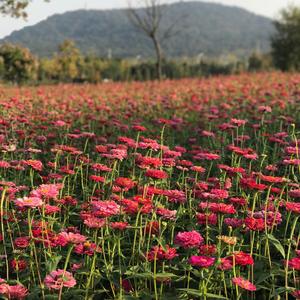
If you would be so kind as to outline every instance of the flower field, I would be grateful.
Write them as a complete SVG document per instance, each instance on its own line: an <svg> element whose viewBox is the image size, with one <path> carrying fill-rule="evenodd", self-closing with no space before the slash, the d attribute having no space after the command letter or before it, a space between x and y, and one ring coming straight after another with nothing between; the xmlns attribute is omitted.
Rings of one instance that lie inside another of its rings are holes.
<svg viewBox="0 0 300 300"><path fill-rule="evenodd" d="M1 219L0 254L0 299L139 299L143 300L202 299L300 299L300 131L300 74L271 73L187 80L140 83L109 83L98 85L71 85L28 87L0 87L0 215Z"/></svg>

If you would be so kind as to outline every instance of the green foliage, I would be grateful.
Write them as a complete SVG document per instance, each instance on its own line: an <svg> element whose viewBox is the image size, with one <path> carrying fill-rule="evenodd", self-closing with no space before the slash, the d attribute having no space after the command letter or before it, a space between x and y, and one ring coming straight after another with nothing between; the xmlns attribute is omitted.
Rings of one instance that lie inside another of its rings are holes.
<svg viewBox="0 0 300 300"><path fill-rule="evenodd" d="M300 7L291 6L281 11L280 19L274 22L276 31L272 39L272 54L275 66L285 71L292 70L300 71Z"/></svg>
<svg viewBox="0 0 300 300"><path fill-rule="evenodd" d="M65 82L70 82L74 81L74 79L78 77L79 71L79 67L81 64L83 59L80 52L76 47L73 41L67 40L60 44L59 47L59 52L55 55L54 59L54 63L57 67L57 71L58 79Z"/></svg>
<svg viewBox="0 0 300 300"><path fill-rule="evenodd" d="M8 15L12 17L18 18L21 17L26 18L27 16L27 14L25 10L31 0L0 0L0 14L4 15ZM47 2L50 0L44 0Z"/></svg>
<svg viewBox="0 0 300 300"><path fill-rule="evenodd" d="M248 60L248 70L252 72L267 70L271 70L272 68L272 59L270 55L268 54L260 54L256 52L255 52L251 54Z"/></svg>
<svg viewBox="0 0 300 300"><path fill-rule="evenodd" d="M36 78L37 63L36 59L27 48L24 48L20 46L9 44L5 44L0 47L0 56L2 68L2 76L4 80L11 82L20 84L32 80Z"/></svg>
<svg viewBox="0 0 300 300"><path fill-rule="evenodd" d="M169 5L165 8L161 26L161 32L170 27L176 20L180 20L173 30L178 33L162 43L165 56L175 58L184 56L191 57L203 53L207 56L213 57L225 53L234 53L240 56L247 56L251 54L258 43L263 53L270 50L269 39L274 30L271 20L251 13L236 7L229 7L217 4L197 2L188 2L184 3L177 3ZM131 24L125 9L121 10L80 10L52 16L36 25L25 28L10 35L4 41L21 44L29 47L32 52L40 56L52 56L58 45L67 39L73 40L82 53L87 54L91 52L100 57L107 57L110 52L114 58L132 58L139 55L142 59L154 57L155 52L150 40L138 29ZM187 16L184 20L179 19L183 16Z"/></svg>

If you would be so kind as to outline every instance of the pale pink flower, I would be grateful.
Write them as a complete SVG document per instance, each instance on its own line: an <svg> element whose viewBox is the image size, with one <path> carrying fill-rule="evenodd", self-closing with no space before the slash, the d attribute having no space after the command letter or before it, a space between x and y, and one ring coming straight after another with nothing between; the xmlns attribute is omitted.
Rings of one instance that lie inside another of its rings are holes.
<svg viewBox="0 0 300 300"><path fill-rule="evenodd" d="M59 189L61 188L61 185L55 184L42 184L35 190L30 193L33 195L41 198L42 197L54 199L56 199L59 193Z"/></svg>
<svg viewBox="0 0 300 300"><path fill-rule="evenodd" d="M63 239L64 240L68 243L74 244L78 244L82 243L86 241L86 237L78 233L66 232L62 232L58 234L58 237Z"/></svg>
<svg viewBox="0 0 300 300"><path fill-rule="evenodd" d="M15 205L19 207L25 207L32 208L41 207L43 204L43 200L38 197L25 197L23 198L18 198L14 200Z"/></svg>
<svg viewBox="0 0 300 300"><path fill-rule="evenodd" d="M76 281L71 273L67 271L61 270L63 269L60 269L53 271L45 277L45 278L44 282L47 288L57 290L62 289L60 288L65 287L70 288L75 286L76 285Z"/></svg>
<svg viewBox="0 0 300 300"><path fill-rule="evenodd" d="M66 125L66 122L61 120L58 120L54 122L54 125L58 127L62 127Z"/></svg>
<svg viewBox="0 0 300 300"><path fill-rule="evenodd" d="M249 291L256 291L256 286L249 281L250 280L245 279L242 277L234 277L236 278L232 278L232 282L242 288Z"/></svg>
<svg viewBox="0 0 300 300"><path fill-rule="evenodd" d="M100 228L104 226L105 224L105 219L101 219L96 217L88 217L88 218L84 220L84 223L87 227L92 228Z"/></svg>
<svg viewBox="0 0 300 300"><path fill-rule="evenodd" d="M92 204L95 215L96 215L100 217L109 217L116 214L120 213L120 206L113 201L92 201Z"/></svg>
<svg viewBox="0 0 300 300"><path fill-rule="evenodd" d="M25 298L28 294L28 290L24 286L19 284L11 286L5 283L1 283L0 286L0 294L6 295L5 296L9 299L14 299L21 300Z"/></svg>

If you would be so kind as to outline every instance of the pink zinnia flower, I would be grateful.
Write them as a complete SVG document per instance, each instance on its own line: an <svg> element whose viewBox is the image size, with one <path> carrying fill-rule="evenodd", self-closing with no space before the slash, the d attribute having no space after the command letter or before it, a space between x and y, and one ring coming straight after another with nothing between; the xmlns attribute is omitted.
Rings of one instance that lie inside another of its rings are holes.
<svg viewBox="0 0 300 300"><path fill-rule="evenodd" d="M86 242L82 244L77 244L74 248L74 252L77 254L82 255L87 254L85 255L91 256L93 255L95 251L99 252L101 251L100 247L96 247L98 246L94 243Z"/></svg>
<svg viewBox="0 0 300 300"><path fill-rule="evenodd" d="M48 275L46 277L44 281L45 284L47 288L52 289L58 290L64 287L70 288L75 286L76 285L76 281L71 273L67 271L61 270L63 269L60 269L53 271Z"/></svg>
<svg viewBox="0 0 300 300"><path fill-rule="evenodd" d="M225 271L225 270L229 270L233 268L233 264L232 257L224 257L226 258L221 258L221 263L218 267L218 269Z"/></svg>
<svg viewBox="0 0 300 300"><path fill-rule="evenodd" d="M176 215L177 211L175 210L171 210L164 208L157 208L156 213L164 219L167 220L172 220L172 221L176 220Z"/></svg>
<svg viewBox="0 0 300 300"><path fill-rule="evenodd" d="M163 194L167 197L169 202L178 203L182 203L186 202L186 196L184 191L178 190L165 190Z"/></svg>
<svg viewBox="0 0 300 300"><path fill-rule="evenodd" d="M56 199L59 193L59 189L61 188L61 185L53 184L42 184L35 190L30 193L33 195L33 196L49 198L54 199Z"/></svg>
<svg viewBox="0 0 300 300"><path fill-rule="evenodd" d="M19 237L15 239L14 242L15 247L20 248L27 248L29 245L29 237Z"/></svg>
<svg viewBox="0 0 300 300"><path fill-rule="evenodd" d="M126 229L128 227L128 223L126 222L112 222L111 224L110 222L110 227L114 229L121 230L121 231Z"/></svg>
<svg viewBox="0 0 300 300"><path fill-rule="evenodd" d="M296 190L292 190L289 192L289 196L290 196L294 198L300 198L300 189L294 189Z"/></svg>
<svg viewBox="0 0 300 300"><path fill-rule="evenodd" d="M62 232L58 234L58 237L64 239L67 243L78 244L82 243L86 241L86 237L78 233L66 232Z"/></svg>
<svg viewBox="0 0 300 300"><path fill-rule="evenodd" d="M191 256L188 261L192 266L202 267L203 268L207 268L213 265L215 261L215 258L211 257L203 256Z"/></svg>
<svg viewBox="0 0 300 300"><path fill-rule="evenodd" d="M295 299L300 299L300 290L296 290L291 293L293 297L297 298Z"/></svg>
<svg viewBox="0 0 300 300"><path fill-rule="evenodd" d="M242 288L249 291L256 291L256 286L246 279L245 279L242 277L234 277L236 278L232 278L232 282Z"/></svg>
<svg viewBox="0 0 300 300"><path fill-rule="evenodd" d="M93 210L95 215L101 217L109 217L120 213L120 206L116 203L113 201L92 201Z"/></svg>
<svg viewBox="0 0 300 300"><path fill-rule="evenodd" d="M10 167L10 163L9 163L6 161L0 161L0 168L2 168L6 169Z"/></svg>
<svg viewBox="0 0 300 300"><path fill-rule="evenodd" d="M258 107L258 111L261 112L272 112L272 108L269 106L264 106L262 105Z"/></svg>
<svg viewBox="0 0 300 300"><path fill-rule="evenodd" d="M203 241L204 240L200 233L197 233L199 232L192 230L194 231L186 232L180 232L176 235L175 239L175 243L186 249L189 248L198 247Z"/></svg>
<svg viewBox="0 0 300 300"><path fill-rule="evenodd" d="M43 167L43 165L41 161L37 160L25 160L27 161L22 161L24 165L25 164L27 166L33 167L31 168L37 171L42 171Z"/></svg>
<svg viewBox="0 0 300 300"><path fill-rule="evenodd" d="M88 218L84 220L84 223L87 227L92 228L100 228L104 226L106 222L105 223L105 219L101 219L96 217L88 217Z"/></svg>
<svg viewBox="0 0 300 300"><path fill-rule="evenodd" d="M1 283L0 286L0 294L4 294L8 299L16 299L21 300L25 298L28 294L28 290L22 285L19 284L11 286L5 283Z"/></svg>
<svg viewBox="0 0 300 300"><path fill-rule="evenodd" d="M37 197L26 197L22 198L18 198L15 200L14 201L15 205L22 208L23 207L33 208L40 207L44 204L43 203L42 199L41 199Z"/></svg>
<svg viewBox="0 0 300 300"><path fill-rule="evenodd" d="M54 125L58 127L62 127L66 125L67 123L65 121L61 120L58 120L54 122Z"/></svg>
<svg viewBox="0 0 300 300"><path fill-rule="evenodd" d="M61 211L60 207L55 206L47 204L45 206L45 213L46 215L53 214L57 212L60 212Z"/></svg>

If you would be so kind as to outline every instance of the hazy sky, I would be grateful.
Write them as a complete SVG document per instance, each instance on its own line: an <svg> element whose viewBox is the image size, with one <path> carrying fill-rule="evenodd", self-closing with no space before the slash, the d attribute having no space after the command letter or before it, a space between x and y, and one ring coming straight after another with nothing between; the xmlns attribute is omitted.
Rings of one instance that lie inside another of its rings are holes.
<svg viewBox="0 0 300 300"><path fill-rule="evenodd" d="M44 3L43 0L33 0L28 9L28 13L29 17L27 21L17 20L7 17L0 16L0 38L10 34L12 31L20 29L25 26L32 25L42 20L55 13L62 13L67 11L85 8L92 9L102 9L126 7L127 0L53 0L49 3ZM204 2L210 2L221 3L227 5L233 5L242 7L258 14L259 14L274 18L280 9L286 6L290 3L300 5L300 0L207 0ZM166 0L163 2L177 2L173 0ZM132 2L138 3L141 0L132 0ZM181 2L187 2L187 0Z"/></svg>

